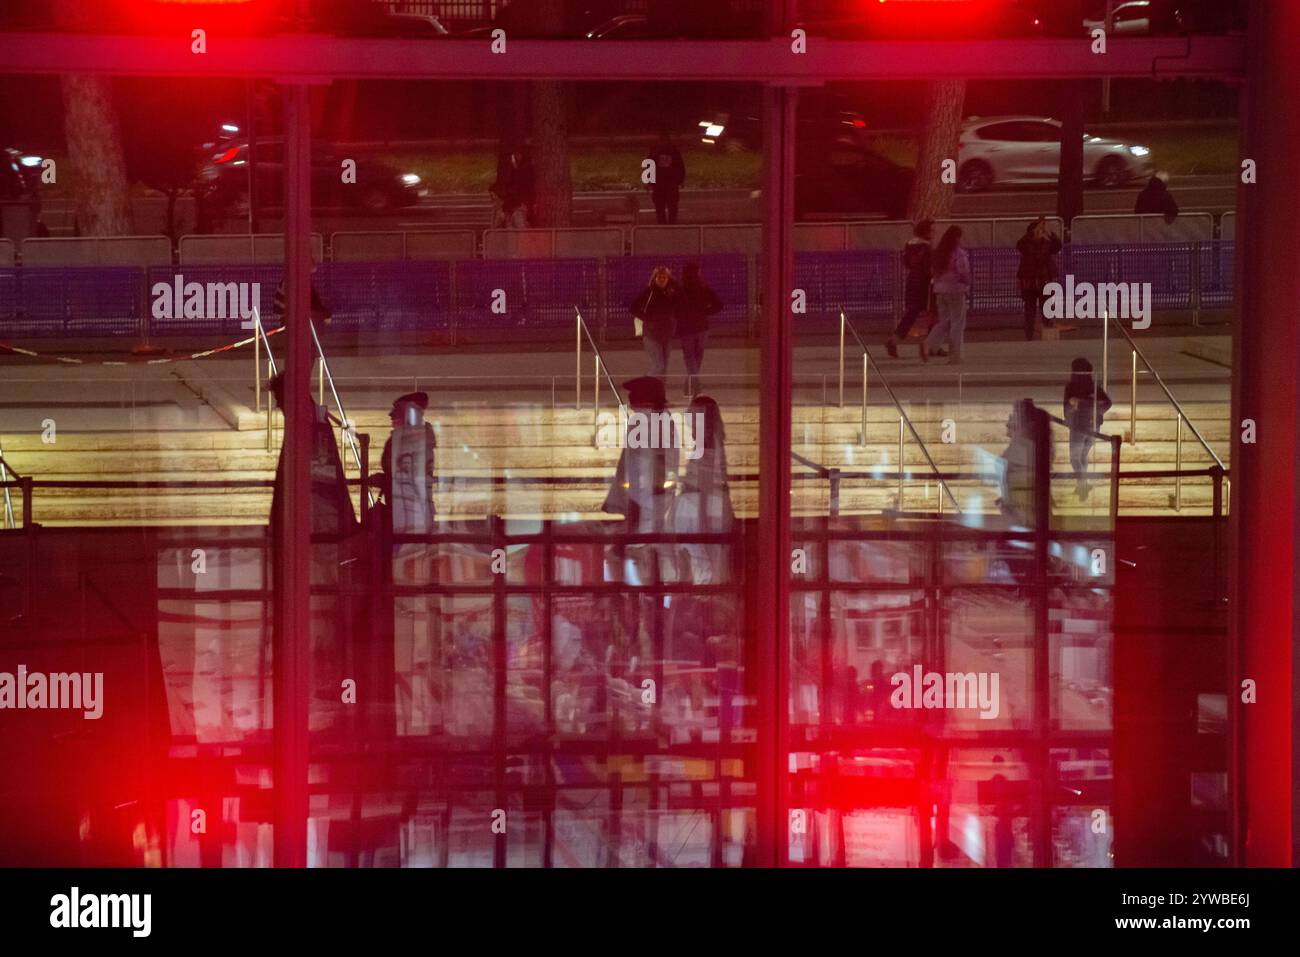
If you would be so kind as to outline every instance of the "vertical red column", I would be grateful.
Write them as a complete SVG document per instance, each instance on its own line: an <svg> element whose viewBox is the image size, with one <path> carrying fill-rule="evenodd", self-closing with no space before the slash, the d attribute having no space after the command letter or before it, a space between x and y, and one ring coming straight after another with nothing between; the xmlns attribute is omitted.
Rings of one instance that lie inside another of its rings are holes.
<svg viewBox="0 0 1300 957"><path fill-rule="evenodd" d="M1300 142L1300 61L1295 54L1295 38L1300 35L1300 4L1254 0L1249 11L1249 74L1244 107L1242 159L1252 161L1257 182L1239 185L1236 248L1238 298L1241 316L1234 342L1233 446L1231 463L1232 591L1232 669L1228 687L1233 740L1231 776L1234 860L1248 866L1290 866L1294 860L1293 838L1297 796L1293 788L1296 607L1297 457L1300 300L1300 246L1295 237L1300 210L1295 158ZM1242 443L1244 419L1255 421L1257 442ZM1255 703L1244 703L1242 682L1255 682Z"/></svg>
<svg viewBox="0 0 1300 957"><path fill-rule="evenodd" d="M786 864L789 843L785 785L788 769L788 642L789 630L791 393L792 389L792 337L794 144L796 93L792 88L770 87L764 91L764 218L762 268L763 292L761 355L758 547L760 551L758 573L750 583L754 596L759 677L759 861L767 867Z"/></svg>
<svg viewBox="0 0 1300 957"><path fill-rule="evenodd" d="M310 107L308 87L296 84L284 88L286 131L284 154L285 192L286 348L283 469L283 512L279 527L272 527L272 534L281 536L276 582L279 611L273 657L275 830L274 862L277 867L305 867L307 863L308 772L310 676L311 502L310 465L313 437L313 404L310 393L311 356L310 291L312 258L310 220Z"/></svg>

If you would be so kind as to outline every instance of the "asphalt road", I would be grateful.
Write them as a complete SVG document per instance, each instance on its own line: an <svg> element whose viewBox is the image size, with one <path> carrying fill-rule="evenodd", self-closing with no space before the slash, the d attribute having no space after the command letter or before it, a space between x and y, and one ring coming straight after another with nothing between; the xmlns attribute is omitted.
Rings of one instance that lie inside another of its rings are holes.
<svg viewBox="0 0 1300 957"><path fill-rule="evenodd" d="M381 216L361 215L342 208L316 210L315 227L317 232L441 229L461 227L481 228L490 224L491 208L487 195L448 194L424 198L420 205ZM747 190L686 190L680 205L680 222L693 224L761 222L761 195ZM653 208L646 193L603 192L574 194L574 225L647 225L655 223ZM1012 189L957 196L953 214L962 218L1054 214L1056 206L1055 190ZM1180 178L1170 185L1181 210L1219 213L1236 207L1236 179L1231 174ZM1132 212L1141 183L1129 188L1085 191L1085 211L1089 213ZM160 196L138 196L134 201L136 234L148 235L165 233L166 201ZM53 236L73 235L73 208L68 199L46 201L42 215ZM183 199L176 208L181 234L193 231L193 203ZM272 232L282 228L277 210L267 210L259 218L259 231ZM221 226L222 232L247 232L247 215L228 217ZM876 218L859 214L811 216L817 220Z"/></svg>

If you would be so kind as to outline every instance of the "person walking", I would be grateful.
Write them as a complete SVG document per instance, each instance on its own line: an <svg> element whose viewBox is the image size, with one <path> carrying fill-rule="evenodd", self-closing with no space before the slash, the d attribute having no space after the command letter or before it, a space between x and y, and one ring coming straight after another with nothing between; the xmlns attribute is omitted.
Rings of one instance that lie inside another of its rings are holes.
<svg viewBox="0 0 1300 957"><path fill-rule="evenodd" d="M1112 400L1095 379L1090 361L1084 357L1076 357L1071 363L1071 376L1065 385L1063 403L1065 420L1070 430L1069 439L1070 462L1076 478L1078 498L1082 501L1089 497L1088 459L1104 416L1112 406Z"/></svg>
<svg viewBox="0 0 1300 957"><path fill-rule="evenodd" d="M493 199L493 227L522 229L529 225L535 194L535 172L528 154L522 148L514 147L499 158L497 176L490 189Z"/></svg>
<svg viewBox="0 0 1300 957"><path fill-rule="evenodd" d="M630 310L634 318L636 334L641 337L648 362L648 374L662 379L666 374L672 339L675 333L682 302L682 288L673 278L667 266L661 265L653 269L649 283L630 305Z"/></svg>
<svg viewBox="0 0 1300 957"><path fill-rule="evenodd" d="M723 304L713 289L701 279L699 263L690 261L683 267L682 298L675 332L680 339L683 357L687 374L684 390L685 396L692 397L699 393L699 379L709 325L709 318L721 312Z"/></svg>
<svg viewBox="0 0 1300 957"><path fill-rule="evenodd" d="M312 322L326 326L330 325L332 318L332 313L325 305L314 282L312 282L310 288L310 314ZM279 282L273 297L273 311L275 317L283 326L286 322L287 310L287 276ZM318 269L318 264L313 262L311 272L314 276Z"/></svg>
<svg viewBox="0 0 1300 957"><path fill-rule="evenodd" d="M906 271L904 311L899 323L886 342L886 348L890 358L898 358L897 346L899 342L905 340L918 317L931 308L932 219L923 219L914 225L914 234L905 245L903 251L903 264ZM920 358L924 361L929 359L924 336L919 343Z"/></svg>
<svg viewBox="0 0 1300 957"><path fill-rule="evenodd" d="M667 133L663 133L647 158L653 162L654 179L649 185L656 213L657 224L677 224L680 194L686 175L684 163L681 154Z"/></svg>
<svg viewBox="0 0 1300 957"><path fill-rule="evenodd" d="M1044 327L1050 328L1055 325L1053 320L1042 316L1042 305L1045 298L1044 287L1058 277L1054 258L1062 247L1060 238L1055 234L1049 232L1045 217L1040 216L1026 228L1016 247L1020 255L1017 276L1024 308L1024 331L1026 340L1034 340L1040 316Z"/></svg>
<svg viewBox="0 0 1300 957"><path fill-rule="evenodd" d="M688 408L685 421L691 424L693 448L687 462L671 512L671 528L679 535L730 533L735 527L735 516L730 495L725 444L725 426L716 401L707 395L696 395ZM726 544L687 543L682 546L679 564L682 568L681 580L697 584L710 584L727 580L730 550Z"/></svg>
<svg viewBox="0 0 1300 957"><path fill-rule="evenodd" d="M1163 215L1167 224L1173 224L1179 213L1179 206L1167 186L1165 174L1157 174L1152 176L1147 185L1138 195L1134 208L1135 214Z"/></svg>
<svg viewBox="0 0 1300 957"><path fill-rule="evenodd" d="M961 244L962 229L951 225L944 233L935 250L932 262L933 279L932 284L938 317L938 321L927 337L925 347L933 356L949 356L949 364L961 364L969 292L971 284L971 270L968 256ZM949 346L947 351L938 347L946 341Z"/></svg>

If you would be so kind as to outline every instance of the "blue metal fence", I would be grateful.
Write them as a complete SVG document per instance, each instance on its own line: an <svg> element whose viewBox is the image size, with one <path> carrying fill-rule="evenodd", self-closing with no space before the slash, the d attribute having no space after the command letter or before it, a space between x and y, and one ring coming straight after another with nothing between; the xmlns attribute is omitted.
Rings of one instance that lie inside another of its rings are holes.
<svg viewBox="0 0 1300 957"><path fill-rule="evenodd" d="M314 279L322 300L331 309L334 328L381 331L410 330L446 330L450 328L452 295L450 263L439 261L396 261L375 263L355 262L333 262L322 264Z"/></svg>
<svg viewBox="0 0 1300 957"><path fill-rule="evenodd" d="M568 328L576 305L592 327L616 336L631 332L626 310L656 265L665 264L678 276L687 260L699 261L703 276L723 300L724 311L712 321L718 327L745 328L760 287L757 259L739 253L554 259L360 262L326 262L312 279L339 328L358 330L456 330L463 332ZM268 326L275 326L273 301L283 268L271 264L140 267L17 267L0 269L0 338L48 336L185 335L243 335L240 317L185 317L183 304L174 304L172 317L153 317L151 287L181 275L186 283L258 283L261 313ZM1059 275L1095 283L1151 283L1155 309L1223 308L1233 303L1234 241L1219 241L1066 246L1058 258ZM883 328L901 311L903 278L899 254L893 250L805 251L795 256L795 282L807 294L808 322L824 322L842 308ZM971 326L989 326L1021 311L1017 277L1018 255L1013 248L970 248L972 275Z"/></svg>
<svg viewBox="0 0 1300 957"><path fill-rule="evenodd" d="M600 295L600 261L595 259L533 259L529 260L467 260L456 263L454 310L457 326L469 330L506 330L569 327L573 323L575 305L591 318L598 310Z"/></svg>

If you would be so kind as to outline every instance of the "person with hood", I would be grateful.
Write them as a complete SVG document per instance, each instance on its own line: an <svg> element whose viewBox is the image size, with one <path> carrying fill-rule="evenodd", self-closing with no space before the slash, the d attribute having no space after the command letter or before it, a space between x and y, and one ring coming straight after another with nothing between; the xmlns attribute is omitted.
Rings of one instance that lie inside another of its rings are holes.
<svg viewBox="0 0 1300 957"><path fill-rule="evenodd" d="M903 263L906 273L904 311L899 323L886 342L886 348L890 358L898 358L897 344L906 339L917 318L930 308L931 298L932 219L923 219L914 225L914 234L905 245L903 252ZM928 359L926 340L922 338L919 344L920 357L924 362Z"/></svg>
<svg viewBox="0 0 1300 957"><path fill-rule="evenodd" d="M710 317L721 312L723 305L716 293L701 279L699 263L690 261L683 267L682 298L675 331L680 340L687 376L684 391L688 397L696 395L699 390L699 380Z"/></svg>
<svg viewBox="0 0 1300 957"><path fill-rule="evenodd" d="M1042 305L1045 298L1044 287L1057 278L1055 258L1063 246L1057 235L1049 232L1045 217L1040 216L1026 228L1026 232L1016 244L1020 257L1017 275L1021 296L1024 306L1024 331L1026 340L1032 340L1035 336L1037 324L1042 313ZM1043 317L1043 327L1054 327L1054 320Z"/></svg>
<svg viewBox="0 0 1300 957"><path fill-rule="evenodd" d="M672 507L671 522L673 531L680 535L729 533L735 528L735 517L730 496L725 439L725 427L717 402L707 395L696 395L687 409L686 421L694 428L692 454L688 459ZM726 545L689 543L683 546L688 570L681 577L695 584L708 584L725 580L729 550Z"/></svg>
<svg viewBox="0 0 1300 957"><path fill-rule="evenodd" d="M961 364L968 299L971 283L971 270L969 258L961 245L962 229L954 225L946 229L935 250L932 262L933 279L932 283L938 316L938 321L928 335L925 347L932 356L949 356L949 364ZM945 342L949 343L949 352L937 348Z"/></svg>
<svg viewBox="0 0 1300 957"><path fill-rule="evenodd" d="M1156 214L1163 215L1167 224L1173 224L1179 213L1179 207L1172 194L1168 189L1165 174L1157 174L1152 176L1147 185L1138 195L1135 206L1135 214Z"/></svg>
<svg viewBox="0 0 1300 957"><path fill-rule="evenodd" d="M391 432L384 446L381 458L382 475L379 480L390 510L392 530L395 534L426 534L433 530L436 438L432 425L423 419L429 400L426 392L414 392L396 398L390 410Z"/></svg>
<svg viewBox="0 0 1300 957"><path fill-rule="evenodd" d="M1084 357L1076 357L1071 363L1071 377L1065 385L1063 403L1065 420L1070 430L1069 441L1070 463L1077 480L1077 494L1080 500L1085 500L1089 494L1088 477L1088 459L1104 416L1112 405L1112 400L1101 386L1096 383L1090 361Z"/></svg>
<svg viewBox="0 0 1300 957"><path fill-rule="evenodd" d="M528 227L535 196L535 172L528 154L522 148L514 147L499 157L496 179L490 188L494 203L493 228L522 228Z"/></svg>
<svg viewBox="0 0 1300 957"><path fill-rule="evenodd" d="M680 152L666 132L661 134L656 144L647 157L653 163L654 179L649 185L656 213L657 224L677 224L680 194L686 175L684 163Z"/></svg>
<svg viewBox="0 0 1300 957"><path fill-rule="evenodd" d="M661 534L666 531L676 483L680 446L667 404L664 380L658 377L642 376L624 383L628 406L628 422L618 463L602 508L605 513L623 517L622 531L633 534ZM614 565L620 569L626 584L650 584L660 576L660 546L657 542L620 544L613 549Z"/></svg>
<svg viewBox="0 0 1300 957"><path fill-rule="evenodd" d="M634 299L629 308L634 318L636 334L641 337L648 362L649 375L663 378L666 374L672 340L676 330L683 299L681 286L674 280L668 267L661 265L653 269L648 286Z"/></svg>

